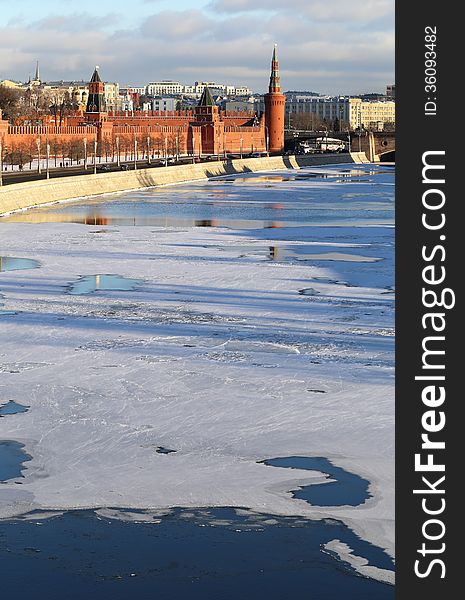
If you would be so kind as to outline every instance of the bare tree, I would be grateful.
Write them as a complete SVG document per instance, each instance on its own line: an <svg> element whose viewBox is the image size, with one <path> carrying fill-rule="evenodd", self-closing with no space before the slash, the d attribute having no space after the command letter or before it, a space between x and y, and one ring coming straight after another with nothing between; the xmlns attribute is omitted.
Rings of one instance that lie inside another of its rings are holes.
<svg viewBox="0 0 465 600"><path fill-rule="evenodd" d="M77 163L84 158L84 145L83 140L74 139L70 141L66 144L66 150L65 148L66 157L70 159L72 164L74 159L76 163Z"/></svg>
<svg viewBox="0 0 465 600"><path fill-rule="evenodd" d="M288 118L289 118L291 128L299 130L312 131L320 130L323 123L323 119L319 115L315 113L292 113Z"/></svg>
<svg viewBox="0 0 465 600"><path fill-rule="evenodd" d="M3 118L13 123L20 115L24 113L24 97L22 91L0 85L0 108L3 114Z"/></svg>
<svg viewBox="0 0 465 600"><path fill-rule="evenodd" d="M3 159L5 163L13 166L17 165L21 171L25 163L32 161L31 155L28 150L27 144L23 142L19 142L10 144L6 154Z"/></svg>

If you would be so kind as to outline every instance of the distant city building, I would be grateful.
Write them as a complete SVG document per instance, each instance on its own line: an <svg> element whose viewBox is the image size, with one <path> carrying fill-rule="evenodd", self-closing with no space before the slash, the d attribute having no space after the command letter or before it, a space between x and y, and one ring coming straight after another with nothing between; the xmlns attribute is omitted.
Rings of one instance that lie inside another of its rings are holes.
<svg viewBox="0 0 465 600"><path fill-rule="evenodd" d="M0 86L13 89L21 89L22 85L20 82L13 81L8 79L3 79L5 80L0 80Z"/></svg>
<svg viewBox="0 0 465 600"><path fill-rule="evenodd" d="M122 106L122 100L120 96L119 84L115 82L104 82L104 92L105 102L108 110L112 111L116 111L121 110Z"/></svg>
<svg viewBox="0 0 465 600"><path fill-rule="evenodd" d="M36 66L35 74L33 78L29 78L29 80L27 84L27 88L29 89L40 86L42 82L41 81L40 76L39 61L37 61Z"/></svg>
<svg viewBox="0 0 465 600"><path fill-rule="evenodd" d="M386 127L395 125L395 101L365 100L358 98L343 96L336 97L322 96L288 95L285 110L288 125L294 115L307 115L315 118L315 126L324 121L331 125L337 119L342 127L349 126L352 130L363 127L369 129L382 129Z"/></svg>
<svg viewBox="0 0 465 600"><path fill-rule="evenodd" d="M184 86L178 82L172 81L160 81L158 82L152 82L148 83L145 89L145 94L149 96L179 95L183 93Z"/></svg>
<svg viewBox="0 0 465 600"><path fill-rule="evenodd" d="M241 100L236 100L224 99L219 104L221 108L227 112L231 112L231 113L235 112L248 111L255 111L255 101L247 99Z"/></svg>
<svg viewBox="0 0 465 600"><path fill-rule="evenodd" d="M212 96L247 96L251 95L251 90L245 86L239 86L229 85L208 81L197 81L192 85L184 85L177 81L163 80L148 83L145 87L144 93L148 96L164 96L175 95L179 96L183 95L192 96L199 98L202 94L207 86Z"/></svg>
<svg viewBox="0 0 465 600"><path fill-rule="evenodd" d="M252 92L248 87L244 86L237 86L229 85L213 82L204 82L196 81L192 87L195 94L202 94L205 88L208 87L210 91L213 95L236 96L250 96Z"/></svg>
<svg viewBox="0 0 465 600"><path fill-rule="evenodd" d="M179 99L175 97L171 97L157 96L152 99L148 100L144 105L144 110L149 110L161 112L172 112L176 111Z"/></svg>
<svg viewBox="0 0 465 600"><path fill-rule="evenodd" d="M288 95L286 103L286 117L293 115L313 115L322 121L333 122L336 118L342 123L350 123L351 127L356 121L356 117L351 112L350 99L347 97L332 97L318 96L296 95Z"/></svg>
<svg viewBox="0 0 465 600"><path fill-rule="evenodd" d="M351 98L350 100L354 115L356 115L356 122L354 119L355 128L360 127L375 130L382 130L388 128L394 128L396 119L395 112L395 101L374 101L368 102L355 98Z"/></svg>
<svg viewBox="0 0 465 600"><path fill-rule="evenodd" d="M391 99L395 100L395 84L390 84L392 85L387 85L386 90L386 96Z"/></svg>

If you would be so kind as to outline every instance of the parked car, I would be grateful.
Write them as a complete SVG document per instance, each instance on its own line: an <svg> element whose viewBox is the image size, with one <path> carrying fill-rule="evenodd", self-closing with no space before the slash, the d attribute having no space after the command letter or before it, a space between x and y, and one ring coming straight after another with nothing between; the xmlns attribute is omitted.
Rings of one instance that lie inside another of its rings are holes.
<svg viewBox="0 0 465 600"><path fill-rule="evenodd" d="M129 165L127 164L121 164L120 167L121 170L126 171L130 169Z"/></svg>
<svg viewBox="0 0 465 600"><path fill-rule="evenodd" d="M111 169L109 165L107 164L99 164L101 165L97 165L96 170L97 168L97 171L105 172L109 172Z"/></svg>

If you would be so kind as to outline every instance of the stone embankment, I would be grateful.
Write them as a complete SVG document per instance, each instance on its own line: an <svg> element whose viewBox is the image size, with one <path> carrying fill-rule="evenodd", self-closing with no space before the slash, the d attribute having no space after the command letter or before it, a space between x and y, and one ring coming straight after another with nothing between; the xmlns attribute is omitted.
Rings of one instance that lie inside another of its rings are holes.
<svg viewBox="0 0 465 600"><path fill-rule="evenodd" d="M359 163L368 162L364 153L297 156L282 156L242 159L230 161L217 161L124 171L102 173L38 180L7 185L0 188L0 215L40 205L71 199L75 199L150 187L207 179L219 176L254 172L293 169L316 165L354 162Z"/></svg>

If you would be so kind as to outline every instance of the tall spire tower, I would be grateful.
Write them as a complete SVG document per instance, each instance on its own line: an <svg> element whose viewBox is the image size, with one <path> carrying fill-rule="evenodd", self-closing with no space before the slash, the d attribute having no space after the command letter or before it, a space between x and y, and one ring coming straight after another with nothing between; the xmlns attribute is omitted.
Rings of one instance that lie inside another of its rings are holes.
<svg viewBox="0 0 465 600"><path fill-rule="evenodd" d="M37 59L36 66L35 77L34 79L35 81L40 82L40 75L39 62Z"/></svg>
<svg viewBox="0 0 465 600"><path fill-rule="evenodd" d="M268 93L264 95L265 107L265 119L266 133L268 141L268 152L271 154L281 154L284 148L284 131L285 109L286 97L281 93L279 73L279 67L277 55L277 45L274 46L271 64L271 72Z"/></svg>
<svg viewBox="0 0 465 600"><path fill-rule="evenodd" d="M93 74L89 83L89 91L86 110L87 113L102 113L106 112L106 109L104 93L104 85L100 77L99 72L99 68L100 67L96 66Z"/></svg>

